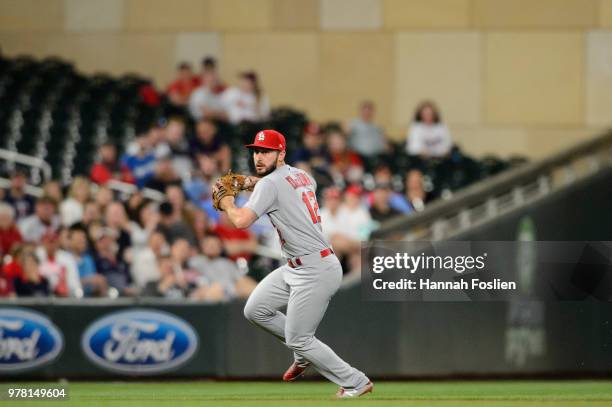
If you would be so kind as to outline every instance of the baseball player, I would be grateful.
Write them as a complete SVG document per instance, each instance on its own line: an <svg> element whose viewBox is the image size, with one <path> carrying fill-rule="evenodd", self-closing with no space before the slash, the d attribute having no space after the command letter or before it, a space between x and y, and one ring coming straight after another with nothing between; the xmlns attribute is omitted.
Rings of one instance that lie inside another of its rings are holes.
<svg viewBox="0 0 612 407"><path fill-rule="evenodd" d="M318 339L314 335L332 297L340 286L343 272L340 263L321 231L321 220L315 193L317 185L314 179L304 171L285 164L286 148L285 137L275 130L264 130L257 133L253 143L246 146L252 150L254 163L258 177L240 177L249 185L241 189L254 189L249 201L241 208L234 206L234 195L221 185L216 184L212 191L219 209L225 211L232 223L239 228L247 228L263 214L267 214L278 233L282 250L288 262L269 274L258 284L245 305L244 314L247 319L277 337L294 352L295 361L284 374L283 381L293 381L302 376L310 365L328 379L340 386L337 396L341 398L357 397L372 391L373 385L366 375L341 359L333 350ZM286 315L278 311L287 305Z"/></svg>

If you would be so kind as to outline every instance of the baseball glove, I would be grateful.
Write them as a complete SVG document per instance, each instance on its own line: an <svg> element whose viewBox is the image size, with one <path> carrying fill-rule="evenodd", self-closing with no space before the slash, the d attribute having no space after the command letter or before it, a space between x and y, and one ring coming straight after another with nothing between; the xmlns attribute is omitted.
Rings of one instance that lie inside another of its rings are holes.
<svg viewBox="0 0 612 407"><path fill-rule="evenodd" d="M252 189L253 183L250 177L239 174L235 174L230 171L227 174L217 179L212 190L213 206L217 211L221 211L220 203L221 199L227 196L235 197L242 191Z"/></svg>

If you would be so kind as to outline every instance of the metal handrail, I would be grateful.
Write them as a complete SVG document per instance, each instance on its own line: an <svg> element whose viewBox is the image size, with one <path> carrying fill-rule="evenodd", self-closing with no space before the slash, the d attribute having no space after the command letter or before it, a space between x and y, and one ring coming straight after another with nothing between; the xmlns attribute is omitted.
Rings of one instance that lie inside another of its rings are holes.
<svg viewBox="0 0 612 407"><path fill-rule="evenodd" d="M40 158L27 155L23 154L13 151L4 149L0 149L0 159L3 159L17 163L41 169L44 175L46 180L50 180L52 175L51 166L47 162Z"/></svg>
<svg viewBox="0 0 612 407"><path fill-rule="evenodd" d="M51 166L47 162L40 158L23 154L13 151L4 149L0 149L0 159L17 163L41 169L46 180L50 180L52 176ZM158 191L148 188L143 188L139 190L135 185L115 180L111 180L104 185L113 191L130 195L140 191L144 197L159 202L165 200L164 194ZM26 185L26 193L40 197L42 194L42 190L36 186ZM5 187L9 186L6 179L2 178L0 181L0 186Z"/></svg>
<svg viewBox="0 0 612 407"><path fill-rule="evenodd" d="M405 232L425 227L438 220L450 217L459 213L464 209L485 203L488 199L508 192L518 186L537 181L542 175L560 167L570 161L601 150L606 147L612 147L612 130L607 133L564 150L552 156L493 176L457 192L448 200L439 200L429 205L421 212L405 216L399 216L386 222L377 230L372 233L372 237L378 239L401 232Z"/></svg>

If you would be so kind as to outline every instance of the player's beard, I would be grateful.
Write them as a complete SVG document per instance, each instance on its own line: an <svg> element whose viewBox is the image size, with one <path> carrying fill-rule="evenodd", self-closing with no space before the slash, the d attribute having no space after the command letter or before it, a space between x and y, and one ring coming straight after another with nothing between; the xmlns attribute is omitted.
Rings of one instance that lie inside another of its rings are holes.
<svg viewBox="0 0 612 407"><path fill-rule="evenodd" d="M255 171L256 171L258 176L261 177L267 176L275 170L276 170L278 161L278 152L276 158L270 166L266 167L261 171L257 168L257 164L255 167Z"/></svg>

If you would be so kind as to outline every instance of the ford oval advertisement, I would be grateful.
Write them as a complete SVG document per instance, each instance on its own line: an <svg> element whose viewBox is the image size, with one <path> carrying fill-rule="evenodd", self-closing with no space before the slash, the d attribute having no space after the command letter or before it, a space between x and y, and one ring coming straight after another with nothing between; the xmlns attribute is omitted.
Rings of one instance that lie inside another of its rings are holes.
<svg viewBox="0 0 612 407"><path fill-rule="evenodd" d="M21 308L0 308L0 373L8 373L20 370L37 368L54 360L60 353L64 345L64 339L58 328L44 315L37 312Z"/></svg>
<svg viewBox="0 0 612 407"><path fill-rule="evenodd" d="M154 374L166 372L174 369L188 361L195 353L198 347L198 337L193 328L185 321L169 313L150 310L132 310L116 312L103 317L92 323L84 332L81 343L84 353L96 365L115 372L134 374Z"/></svg>

